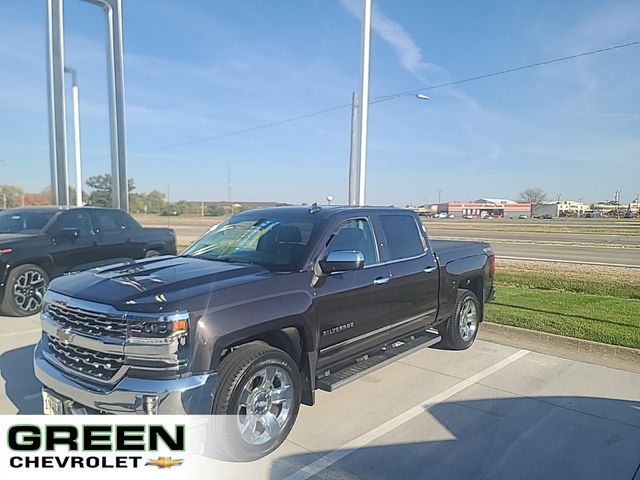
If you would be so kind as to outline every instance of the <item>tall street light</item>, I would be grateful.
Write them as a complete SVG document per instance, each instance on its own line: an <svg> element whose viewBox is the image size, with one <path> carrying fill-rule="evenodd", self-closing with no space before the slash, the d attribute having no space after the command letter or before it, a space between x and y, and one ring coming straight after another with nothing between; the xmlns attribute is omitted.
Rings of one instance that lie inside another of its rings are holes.
<svg viewBox="0 0 640 480"><path fill-rule="evenodd" d="M358 201L358 205L363 206L365 202L366 163L367 145L367 135L368 121L369 87L370 55L371 22L372 0L363 0L362 30L361 55L361 72L360 93L359 98L360 102L359 117L359 146Z"/></svg>
<svg viewBox="0 0 640 480"><path fill-rule="evenodd" d="M77 72L74 68L68 67L64 68L65 73L71 75L72 81L72 106L73 134L74 148L76 187L76 206L83 206L82 191L81 155L80 128L79 105L79 88L77 82Z"/></svg>
<svg viewBox="0 0 640 480"><path fill-rule="evenodd" d="M353 91L352 96L351 134L350 143L349 174L348 195L348 205L353 206L357 205L358 175L358 112L359 108L358 101L358 94Z"/></svg>

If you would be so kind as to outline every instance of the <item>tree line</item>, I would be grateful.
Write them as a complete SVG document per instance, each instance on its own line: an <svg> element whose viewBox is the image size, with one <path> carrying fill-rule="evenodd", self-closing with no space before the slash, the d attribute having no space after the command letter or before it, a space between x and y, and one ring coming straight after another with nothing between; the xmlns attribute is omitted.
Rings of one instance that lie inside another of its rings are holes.
<svg viewBox="0 0 640 480"><path fill-rule="evenodd" d="M129 179L128 184L130 211L134 213L143 213L163 215L200 214L215 216L221 216L230 213L231 208L208 203L188 202L183 200L175 202L168 202L164 193L156 189L149 192L137 192L134 179ZM50 205L51 199L51 188L47 187L38 193L25 193L22 188L14 185L5 184L0 186L0 209L24 206ZM103 174L90 177L85 182L89 190L82 193L84 205L100 207L112 207L111 174ZM75 203L76 189L70 185L69 190L70 203Z"/></svg>

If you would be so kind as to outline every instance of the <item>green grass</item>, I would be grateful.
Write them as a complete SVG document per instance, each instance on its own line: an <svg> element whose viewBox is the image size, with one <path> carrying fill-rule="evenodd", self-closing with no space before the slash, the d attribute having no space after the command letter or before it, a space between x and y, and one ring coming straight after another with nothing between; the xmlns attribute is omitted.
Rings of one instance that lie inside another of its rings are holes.
<svg viewBox="0 0 640 480"><path fill-rule="evenodd" d="M495 302L487 305L486 312L486 321L556 334L634 348L640 348L640 300L602 295L590 295L561 291L544 290L503 285L498 287L498 294Z"/></svg>
<svg viewBox="0 0 640 480"><path fill-rule="evenodd" d="M552 290L584 294L609 296L630 299L640 299L640 288L636 283L623 279L610 279L603 280L596 277L587 278L584 276L552 274L541 272L526 272L502 271L498 270L496 274L496 281L499 285L542 290Z"/></svg>

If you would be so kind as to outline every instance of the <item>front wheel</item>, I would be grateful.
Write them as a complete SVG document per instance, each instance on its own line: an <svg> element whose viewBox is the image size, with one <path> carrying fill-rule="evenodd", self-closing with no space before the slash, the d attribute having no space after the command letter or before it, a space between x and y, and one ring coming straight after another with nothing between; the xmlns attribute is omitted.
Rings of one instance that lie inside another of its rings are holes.
<svg viewBox="0 0 640 480"><path fill-rule="evenodd" d="M476 337L481 316L480 304L474 293L468 290L460 289L457 294L457 298L453 317L437 328L442 338L442 345L448 348L456 350L463 350L469 348L473 343Z"/></svg>
<svg viewBox="0 0 640 480"><path fill-rule="evenodd" d="M213 413L216 417L215 448L224 458L237 461L249 461L258 459L277 449L288 435L298 414L301 396L301 380L298 366L287 353L261 342L255 342L237 348L222 360L219 372L219 382L213 405Z"/></svg>
<svg viewBox="0 0 640 480"><path fill-rule="evenodd" d="M41 267L32 264L18 265L8 273L4 297L0 306L0 310L9 315L14 316L25 316L32 315L40 311L43 301L44 294L49 283L49 278L47 274Z"/></svg>

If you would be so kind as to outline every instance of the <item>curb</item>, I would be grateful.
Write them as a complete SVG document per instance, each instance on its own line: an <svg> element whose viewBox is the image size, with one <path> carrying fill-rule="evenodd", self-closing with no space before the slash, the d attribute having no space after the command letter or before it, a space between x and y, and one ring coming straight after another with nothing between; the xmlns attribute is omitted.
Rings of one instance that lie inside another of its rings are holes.
<svg viewBox="0 0 640 480"><path fill-rule="evenodd" d="M542 353L593 364L640 373L640 349L631 348L618 346L542 332L511 326L493 323L485 321L477 334L479 339L509 346L528 349Z"/></svg>

